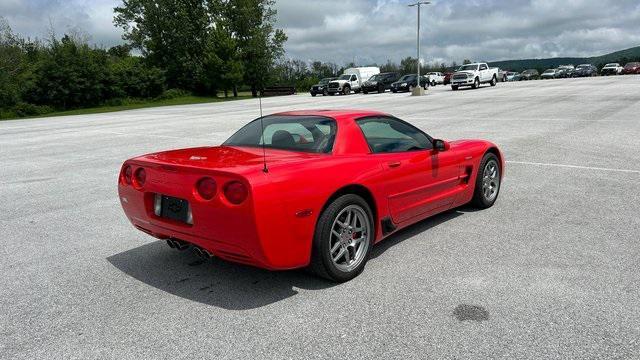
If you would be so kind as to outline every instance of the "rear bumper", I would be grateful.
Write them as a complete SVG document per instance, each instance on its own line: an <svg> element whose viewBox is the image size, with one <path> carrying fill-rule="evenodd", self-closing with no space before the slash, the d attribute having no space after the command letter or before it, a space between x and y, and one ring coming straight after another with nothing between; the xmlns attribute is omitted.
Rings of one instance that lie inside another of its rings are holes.
<svg viewBox="0 0 640 360"><path fill-rule="evenodd" d="M207 250L214 255L225 260L272 270L282 270L303 267L308 264L310 254L310 238L305 231L295 231L301 229L314 228L311 224L292 223L285 215L282 205L271 195L272 191L257 192L241 177L231 174L210 172L205 175L213 177L220 186L230 181L244 182L249 189L248 198L238 206L228 202L220 189L212 200L206 201L198 197L193 185L204 175L185 172L160 174L152 167L144 166L147 170L147 181L143 188L133 186L120 179L118 183L118 192L121 205L129 221L139 230L159 239L175 239L184 241ZM157 216L154 210L154 201L156 193L187 200L192 212L192 224L175 221ZM294 231L283 231L288 225ZM295 236L302 232L305 237Z"/></svg>

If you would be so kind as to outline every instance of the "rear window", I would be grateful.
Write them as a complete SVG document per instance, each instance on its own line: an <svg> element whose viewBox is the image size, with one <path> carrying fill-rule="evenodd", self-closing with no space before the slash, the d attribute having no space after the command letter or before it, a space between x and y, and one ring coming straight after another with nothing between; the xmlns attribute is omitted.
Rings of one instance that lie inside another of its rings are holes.
<svg viewBox="0 0 640 360"><path fill-rule="evenodd" d="M305 152L320 153L331 153L336 133L336 124L334 119L318 116L281 116L275 115L263 117L264 137L260 119L256 119L242 128L228 139L223 145L227 146L250 147L262 147L264 138L264 146L267 148Z"/></svg>

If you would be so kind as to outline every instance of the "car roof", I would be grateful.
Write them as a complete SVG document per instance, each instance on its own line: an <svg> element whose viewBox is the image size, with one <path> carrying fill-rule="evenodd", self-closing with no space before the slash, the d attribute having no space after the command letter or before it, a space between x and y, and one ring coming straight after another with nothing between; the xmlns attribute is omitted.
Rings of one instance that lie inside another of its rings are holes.
<svg viewBox="0 0 640 360"><path fill-rule="evenodd" d="M381 115L386 116L390 116L387 114L382 112L370 110L346 109L321 109L319 110L301 110L289 111L272 114L272 115L289 116L323 116L333 118L337 120L348 119L370 116L377 116Z"/></svg>

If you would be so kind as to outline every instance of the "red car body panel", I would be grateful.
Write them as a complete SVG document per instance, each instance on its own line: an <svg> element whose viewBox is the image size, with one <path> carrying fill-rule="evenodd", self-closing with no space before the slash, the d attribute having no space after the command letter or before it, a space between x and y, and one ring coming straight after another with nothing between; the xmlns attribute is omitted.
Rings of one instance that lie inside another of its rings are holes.
<svg viewBox="0 0 640 360"><path fill-rule="evenodd" d="M496 146L488 141L478 140L452 141L447 151L424 150L395 153L373 154L355 120L362 117L387 114L358 110L324 111L313 110L282 113L277 115L308 115L329 117L336 120L337 131L332 154L307 153L270 149L265 149L268 172L263 171L263 148L221 146L176 150L145 155L128 160L123 165L118 186L121 203L125 213L135 227L160 239L179 239L196 245L223 259L274 270L304 267L309 264L313 238L318 218L333 196L342 190L355 188L369 195L375 222L375 243L385 238L381 224L384 219L391 219L398 230L433 215L471 201L479 164L486 151L495 151L504 170L503 157ZM192 211L194 224L181 223L157 216L154 212L154 197L157 193L188 200ZM238 206L226 199L222 188L231 181L239 181L249 189L248 198ZM195 186L206 175L217 182L217 192L213 199L207 201L199 196ZM146 170L146 180L143 186L125 181L124 168L131 165L134 173L141 167Z"/></svg>
<svg viewBox="0 0 640 360"><path fill-rule="evenodd" d="M640 74L640 63L638 62L635 62L631 63L627 63L624 67L622 73L623 74Z"/></svg>

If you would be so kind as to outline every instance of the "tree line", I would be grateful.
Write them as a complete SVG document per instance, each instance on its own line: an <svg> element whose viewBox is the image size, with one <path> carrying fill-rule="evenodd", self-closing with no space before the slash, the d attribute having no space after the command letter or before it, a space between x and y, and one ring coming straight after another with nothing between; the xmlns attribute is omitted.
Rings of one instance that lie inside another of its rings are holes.
<svg viewBox="0 0 640 360"><path fill-rule="evenodd" d="M208 96L229 95L238 96L239 89L250 90L255 97L259 89L278 80L274 78L276 62L283 58L286 36L282 29L275 29L276 12L273 8L274 0L123 0L122 5L114 9L114 24L122 29L125 44L106 49L89 45L87 37L77 32L58 37L52 31L48 39L27 39L13 32L6 20L0 17L0 118L37 115L55 111L106 105L117 105L132 99L163 99L189 94Z"/></svg>

